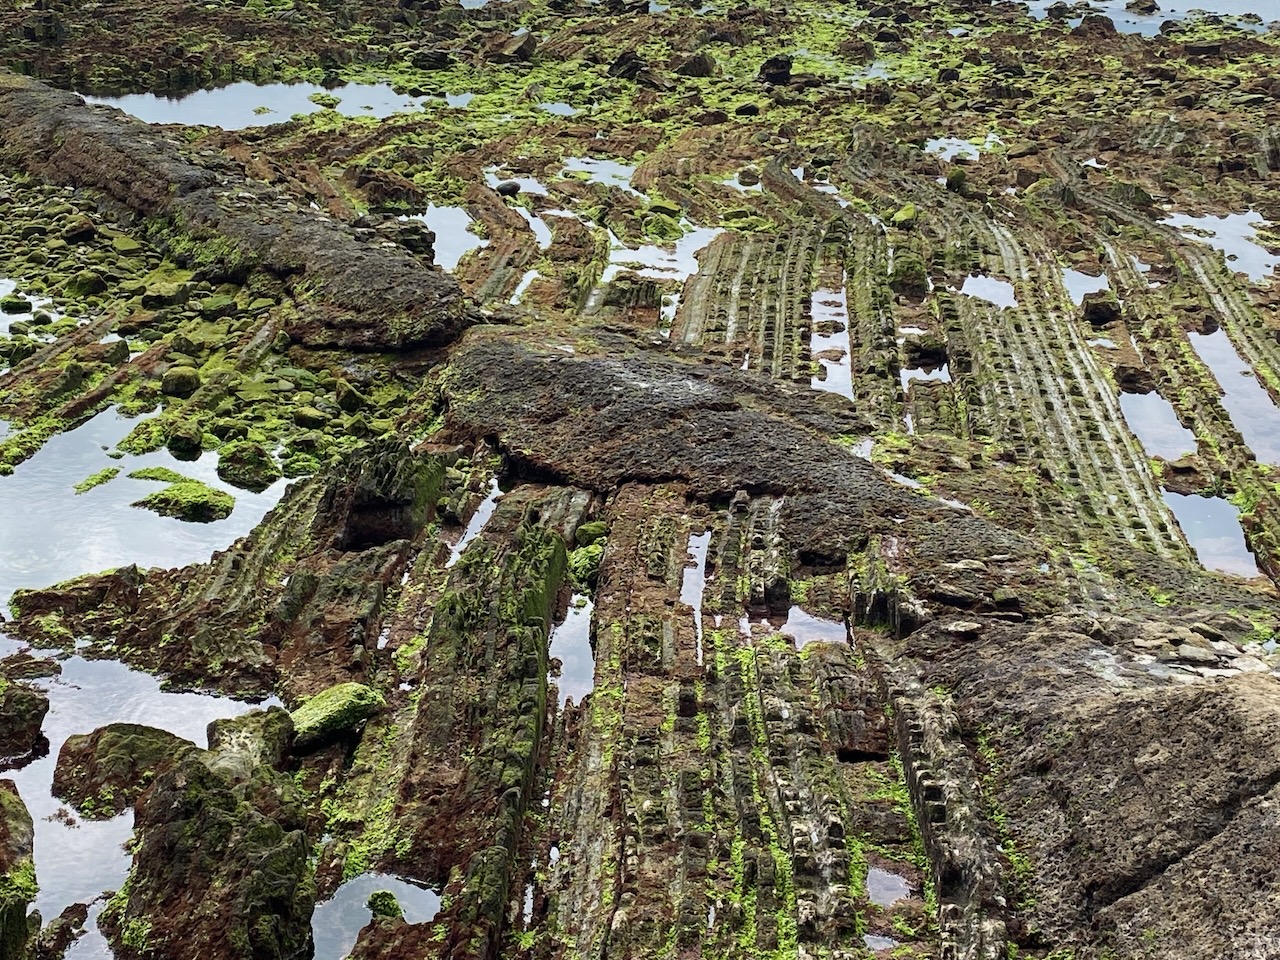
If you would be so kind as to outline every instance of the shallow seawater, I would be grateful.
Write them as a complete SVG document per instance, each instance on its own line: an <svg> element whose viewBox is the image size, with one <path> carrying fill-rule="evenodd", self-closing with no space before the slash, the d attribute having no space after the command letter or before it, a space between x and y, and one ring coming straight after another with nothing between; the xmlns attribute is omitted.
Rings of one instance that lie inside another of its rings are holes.
<svg viewBox="0 0 1280 960"><path fill-rule="evenodd" d="M549 641L549 656L561 660L560 676L555 680L561 699L580 704L585 696L594 689L594 657L590 642L590 629L593 606L591 600L584 595L573 595L564 621L553 627Z"/></svg>
<svg viewBox="0 0 1280 960"><path fill-rule="evenodd" d="M1265 280L1273 275L1280 260L1280 255L1272 254L1257 241L1257 226L1267 222L1261 215L1252 210L1240 214L1210 215L1195 217L1182 214L1171 214L1160 222L1177 228L1186 238L1211 246L1223 254L1229 267L1256 282Z"/></svg>
<svg viewBox="0 0 1280 960"><path fill-rule="evenodd" d="M252 530L279 500L288 484L284 479L258 494L232 487L216 477L217 457L209 452L193 462L179 461L165 450L116 460L106 455L140 421L126 420L109 408L74 430L54 437L10 476L0 476L0 602L6 606L14 589L44 587L72 577L135 563L142 567L178 567L208 560L214 551L224 549ZM130 506L135 501L162 488L164 484L127 478L126 473L146 467L166 467L232 494L237 500L230 518L212 523L189 523ZM119 476L80 495L73 487L92 474L109 467L121 468Z"/></svg>
<svg viewBox="0 0 1280 960"><path fill-rule="evenodd" d="M876 867L869 867L867 874L867 894L872 903L882 906L890 906L900 900L908 898L911 890L910 883L903 877L890 871Z"/></svg>
<svg viewBox="0 0 1280 960"><path fill-rule="evenodd" d="M703 660L703 640L702 605L707 577L706 569L708 552L711 540L711 531L698 534L690 534L688 542L688 554L691 565L684 567L680 597L681 602L693 608L693 617L695 630L697 663L701 664Z"/></svg>
<svg viewBox="0 0 1280 960"><path fill-rule="evenodd" d="M1105 274L1094 276L1066 267L1063 271L1064 284L1073 303L1078 306L1082 304L1086 294L1105 291L1110 289L1110 283L1108 278Z"/></svg>
<svg viewBox="0 0 1280 960"><path fill-rule="evenodd" d="M794 640L798 650L811 642L819 642L848 644L848 629L843 622L830 620L814 616L794 605L789 610L787 619L779 629L780 633L791 636Z"/></svg>
<svg viewBox="0 0 1280 960"><path fill-rule="evenodd" d="M1210 369L1223 391L1222 402L1234 424L1259 461L1280 465L1280 411L1260 384L1251 367L1241 358L1225 332L1220 329L1210 334L1189 333L1189 339L1196 353Z"/></svg>
<svg viewBox="0 0 1280 960"><path fill-rule="evenodd" d="M440 895L426 887L393 875L374 873L367 873L345 881L331 899L317 903L312 920L312 931L315 947L313 960L340 960L347 957L356 942L359 931L371 920L371 912L367 904L370 895L379 891L388 891L394 894L404 914L405 921L412 924L428 922L434 918L440 907Z"/></svg>
<svg viewBox="0 0 1280 960"><path fill-rule="evenodd" d="M565 102L558 101L556 102L544 102L537 105L539 109L557 116L566 117L576 116L580 110Z"/></svg>
<svg viewBox="0 0 1280 960"><path fill-rule="evenodd" d="M683 282L698 272L697 255L723 232L723 228L710 228L694 227L671 246L643 245L630 249L611 233L610 262L603 272L601 283L608 283L622 272L629 271L639 276L655 279L671 279Z"/></svg>
<svg viewBox="0 0 1280 960"><path fill-rule="evenodd" d="M1123 415L1130 430L1139 439L1147 455L1161 457L1168 461L1176 460L1185 454L1196 452L1197 446L1194 434L1181 424L1172 405L1158 393L1153 391L1147 394L1123 393L1119 397Z"/></svg>
<svg viewBox="0 0 1280 960"><path fill-rule="evenodd" d="M952 383L948 364L944 364L934 367L906 368L900 370L900 380L902 388L905 392L913 381L930 381L946 383Z"/></svg>
<svg viewBox="0 0 1280 960"><path fill-rule="evenodd" d="M615 186L635 196L644 196L632 187L630 181L636 170L635 165L627 165L618 161L585 157L569 158L564 161L563 174L583 173L587 175L587 182L599 183L609 186Z"/></svg>
<svg viewBox="0 0 1280 960"><path fill-rule="evenodd" d="M541 216L533 213L523 207L517 206L512 208L526 221L534 235L540 249L545 250L550 247L553 239L553 233L551 228Z"/></svg>
<svg viewBox="0 0 1280 960"><path fill-rule="evenodd" d="M111 97L84 96L87 103L114 106L146 123L204 125L234 130L286 121L296 114L312 114L325 108L309 99L312 95L321 94L339 98L336 112L346 116L370 116L384 118L396 113L420 110L426 98L416 98L396 93L389 84L345 84L329 89L308 83L259 85L243 80L221 88L196 91L180 97L145 93Z"/></svg>
<svg viewBox="0 0 1280 960"><path fill-rule="evenodd" d="M889 937L870 934L863 934L864 944L868 950L877 951L891 949L899 945L899 941Z"/></svg>
<svg viewBox="0 0 1280 960"><path fill-rule="evenodd" d="M1111 18L1119 32L1153 36L1159 33L1161 25L1168 20L1181 21L1189 19L1189 13L1196 10L1228 17L1237 17L1255 13L1265 23L1280 16L1280 11L1274 6L1274 0L1183 0L1177 3L1159 2L1159 12L1149 15L1133 13L1125 9L1127 0L1091 0L1092 9ZM1027 0L1033 14L1042 19L1056 0ZM1072 28L1081 22L1081 17L1075 16L1066 21ZM1246 24L1241 24L1248 29L1260 29Z"/></svg>
<svg viewBox="0 0 1280 960"><path fill-rule="evenodd" d="M502 182L513 182L519 186L521 192L543 196L548 196L547 188L536 178L524 176L498 176L499 167L491 166L483 170L486 182L490 187L496 189Z"/></svg>
<svg viewBox="0 0 1280 960"><path fill-rule="evenodd" d="M1248 550L1239 518L1239 509L1224 498L1184 495L1166 491L1163 496L1175 516L1187 540L1206 569L1247 577L1259 576L1259 571L1252 553Z"/></svg>
<svg viewBox="0 0 1280 960"><path fill-rule="evenodd" d="M489 490L484 500L479 504L458 541L450 548L450 556L446 563L446 567L453 567L466 548L483 530L495 511L502 494L498 479L494 478L490 482Z"/></svg>
<svg viewBox="0 0 1280 960"><path fill-rule="evenodd" d="M539 271L530 269L522 277L509 301L511 304L519 304L522 300L524 295L532 284L539 276Z"/></svg>
<svg viewBox="0 0 1280 960"><path fill-rule="evenodd" d="M469 229L474 221L464 208L456 206L438 206L430 203L426 211L413 217L425 223L437 235L434 244L435 263L447 271L452 272L467 253L488 245L488 240L478 236Z"/></svg>
<svg viewBox="0 0 1280 960"><path fill-rule="evenodd" d="M824 377L812 376L811 388L838 394L852 400L853 392L847 295L842 282L840 289L822 288L815 291L811 299L811 313L813 328L810 344L811 355L815 357L825 373ZM819 355L828 351L840 353L838 357L830 359ZM818 331L823 326L830 326L834 332L826 333Z"/></svg>
<svg viewBox="0 0 1280 960"><path fill-rule="evenodd" d="M936 156L945 161L951 161L957 159L977 159L982 152L1000 144L1002 140L994 133L989 133L982 142L953 137L944 137L928 139L924 147L924 152Z"/></svg>
<svg viewBox="0 0 1280 960"><path fill-rule="evenodd" d="M60 315L53 309L52 301L47 298L22 291L14 280L0 277L0 298L16 293L23 295L31 304L31 309L24 312L8 313L0 312L0 332L9 336L11 323L18 321L31 322L35 312L42 311L49 314L52 319L57 320ZM42 334L40 328L35 328L27 335L40 339L52 340L54 338Z"/></svg>
<svg viewBox="0 0 1280 960"><path fill-rule="evenodd" d="M961 294L984 300L998 307L1009 308L1017 306L1015 288L1011 282L982 274L971 274L965 280L960 290Z"/></svg>
<svg viewBox="0 0 1280 960"><path fill-rule="evenodd" d="M212 720L239 715L264 706L208 694L164 692L156 678L111 660L88 660L74 655L61 661L61 675L32 682L48 691L50 707L42 728L49 743L49 753L20 770L3 773L15 781L35 825L35 864L40 891L32 907L40 910L46 922L54 917L68 904L92 900L106 890L117 889L127 874L130 858L122 846L132 835L132 811L108 821L74 820L74 826L52 816L63 806L50 792L57 755L68 736L88 733L111 722L138 723L163 729L203 747L207 745L206 728ZM21 648L0 632L0 655L7 655Z"/></svg>

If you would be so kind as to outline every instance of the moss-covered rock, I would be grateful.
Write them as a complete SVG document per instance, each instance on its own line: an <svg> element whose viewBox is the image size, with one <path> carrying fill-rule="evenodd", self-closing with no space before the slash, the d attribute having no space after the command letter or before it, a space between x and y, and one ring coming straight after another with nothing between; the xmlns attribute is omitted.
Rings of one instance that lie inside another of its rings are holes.
<svg viewBox="0 0 1280 960"><path fill-rule="evenodd" d="M114 479L120 472L120 467L109 467L93 473L75 486L75 491L77 495L85 493Z"/></svg>
<svg viewBox="0 0 1280 960"><path fill-rule="evenodd" d="M165 445L170 452L182 459L194 459L202 452L204 435L200 425L192 420L181 420L169 424Z"/></svg>
<svg viewBox="0 0 1280 960"><path fill-rule="evenodd" d="M256 710L237 717L215 720L208 727L209 751L205 759L213 770L236 782L248 779L260 767L279 767L287 753L294 729L290 714L284 708L273 706L266 710Z"/></svg>
<svg viewBox="0 0 1280 960"><path fill-rule="evenodd" d="M211 767L206 756L192 752L160 774L136 807L135 853L128 883L103 912L99 923L110 939L115 957L131 959L192 956L192 944L199 944L198 956L223 960L293 957L307 955L315 890L306 831L306 812L291 778L263 766L245 781L234 781Z"/></svg>
<svg viewBox="0 0 1280 960"><path fill-rule="evenodd" d="M53 779L53 795L70 803L87 819L103 819L116 816L132 805L159 772L196 747L188 741L160 729L131 723L113 723L87 734L69 737L59 752Z"/></svg>
<svg viewBox="0 0 1280 960"><path fill-rule="evenodd" d="M349 730L362 723L381 709L385 701L377 691L361 683L348 682L335 685L312 697L292 713L295 735L295 749L306 750L337 734Z"/></svg>
<svg viewBox="0 0 1280 960"><path fill-rule="evenodd" d="M385 890L374 891L368 898L367 904L374 917L397 919L403 918L403 910L393 892Z"/></svg>
<svg viewBox="0 0 1280 960"><path fill-rule="evenodd" d="M597 541L607 536L609 531L608 524L604 521L597 520L581 524L575 532L575 542L578 547L589 547Z"/></svg>
<svg viewBox="0 0 1280 960"><path fill-rule="evenodd" d="M908 228L915 225L919 217L919 212L915 203L909 202L898 209L893 215L891 219L892 224L897 227Z"/></svg>
<svg viewBox="0 0 1280 960"><path fill-rule="evenodd" d="M43 692L32 687L0 679L0 759L12 759L30 755L40 739L43 720L49 708L48 698Z"/></svg>
<svg viewBox="0 0 1280 960"><path fill-rule="evenodd" d="M577 586L587 589L594 588L598 579L600 563L606 543L605 539L597 539L588 545L578 547L569 556L568 567L571 578Z"/></svg>
<svg viewBox="0 0 1280 960"><path fill-rule="evenodd" d="M217 475L231 485L255 492L263 491L282 476L280 467L267 449L257 442L241 440L226 444L219 452Z"/></svg>
<svg viewBox="0 0 1280 960"><path fill-rule="evenodd" d="M211 522L224 519L230 515L235 505L235 499L232 495L195 480L185 478L180 482L172 483L167 487L134 502L132 506L151 510L162 515L190 522Z"/></svg>
<svg viewBox="0 0 1280 960"><path fill-rule="evenodd" d="M13 958L24 956L24 949L29 933L27 918L28 906L38 893L33 860L33 826L31 818L13 782L9 780L0 780L0 957Z"/></svg>
<svg viewBox="0 0 1280 960"><path fill-rule="evenodd" d="M167 370L162 378L161 391L167 395L185 398L194 393L201 386L201 377L197 370L188 366L174 366Z"/></svg>
<svg viewBox="0 0 1280 960"><path fill-rule="evenodd" d="M338 406L343 410L349 413L353 413L359 410L368 402L365 396L356 388L345 380L339 380L336 385L335 390Z"/></svg>
<svg viewBox="0 0 1280 960"><path fill-rule="evenodd" d="M32 306L32 302L23 296L15 294L9 294L0 298L0 312L7 314L17 314L30 313Z"/></svg>

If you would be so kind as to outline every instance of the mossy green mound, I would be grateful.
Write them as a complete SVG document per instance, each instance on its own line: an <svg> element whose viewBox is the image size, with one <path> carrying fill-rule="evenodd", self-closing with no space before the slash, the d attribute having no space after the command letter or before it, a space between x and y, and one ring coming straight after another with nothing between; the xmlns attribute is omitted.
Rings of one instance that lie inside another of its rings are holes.
<svg viewBox="0 0 1280 960"><path fill-rule="evenodd" d="M292 713L295 732L295 748L306 748L319 743L331 736L354 727L375 714L384 704L384 698L371 687L357 682L345 682L333 686L312 697Z"/></svg>
<svg viewBox="0 0 1280 960"><path fill-rule="evenodd" d="M256 492L264 490L282 476L280 467L267 449L260 444L252 441L241 440L228 443L220 450L217 474L221 479L234 486Z"/></svg>
<svg viewBox="0 0 1280 960"><path fill-rule="evenodd" d="M201 482L174 474L178 479L165 488L134 502L132 506L149 509L159 514L189 522L212 522L227 518L234 509L235 499L232 495L209 486ZM142 479L163 479L156 476L139 478Z"/></svg>

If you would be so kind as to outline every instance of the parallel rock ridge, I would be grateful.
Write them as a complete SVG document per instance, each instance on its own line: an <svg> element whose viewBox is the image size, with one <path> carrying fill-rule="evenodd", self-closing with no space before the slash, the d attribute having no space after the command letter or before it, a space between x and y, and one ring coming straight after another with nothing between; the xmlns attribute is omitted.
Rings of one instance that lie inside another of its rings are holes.
<svg viewBox="0 0 1280 960"><path fill-rule="evenodd" d="M846 4L358 2L348 7L54 2L0 12L5 62L51 82L0 73L0 475L0 528L34 507L6 491L66 492L89 566L65 583L32 582L27 543L0 550L0 592L13 597L0 645L0 785L0 960L75 956L95 925L116 957L584 960L591 958L1190 960L1279 956L1280 654L1280 191L1280 34L1231 18L985 2ZM80 730L59 672L70 657L115 659L177 688L256 700L260 707L210 724L205 745L128 716ZM95 848L117 817L132 817L127 881L73 905L48 850ZM99 529L124 514L209 545L213 555L173 570ZM190 93L174 123L142 90ZM103 107L59 87L132 96Z"/></svg>

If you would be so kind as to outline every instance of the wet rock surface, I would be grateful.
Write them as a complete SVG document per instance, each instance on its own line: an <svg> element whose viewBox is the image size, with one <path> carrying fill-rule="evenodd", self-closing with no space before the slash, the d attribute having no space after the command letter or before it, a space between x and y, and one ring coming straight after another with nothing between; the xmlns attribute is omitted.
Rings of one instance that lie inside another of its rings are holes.
<svg viewBox="0 0 1280 960"><path fill-rule="evenodd" d="M177 570L155 563L144 546L61 583L38 582L24 538L4 535L0 752L8 769L52 768L51 797L3 788L1 955L39 957L92 949L120 956L452 958L691 957L1266 957L1280 940L1274 875L1280 475L1270 439L1280 427L1276 38L1253 20L1109 5L938 3L752 5L524 3L133 5L0 10L6 73L0 88L0 525L25 509L10 483L35 466L84 505L137 481L175 540L234 521L242 500L269 495L253 531ZM280 705L211 724L206 748L128 717L82 723L57 688L59 662L119 659L182 690L277 698ZM107 897L34 890L41 862L66 873L39 830L55 822L119 853L132 816L128 880ZM90 468L33 461L96 415L127 418ZM119 556L110 530L88 510L75 513L87 557ZM214 123L147 124L131 116L201 87L162 118ZM552 634L571 615L575 648L552 656ZM69 90L132 96L92 107Z"/></svg>
<svg viewBox="0 0 1280 960"><path fill-rule="evenodd" d="M250 715L219 726L207 753L194 748L171 752L135 806L136 848L127 886L110 901L100 920L117 956L175 955L196 943L204 955L222 957L290 956L304 952L310 940L309 920L315 899L305 831L305 812L290 778L269 765L281 756L281 732L286 739L292 730ZM149 745L130 754L138 766L150 760ZM120 743L120 752L129 753L129 744Z"/></svg>

